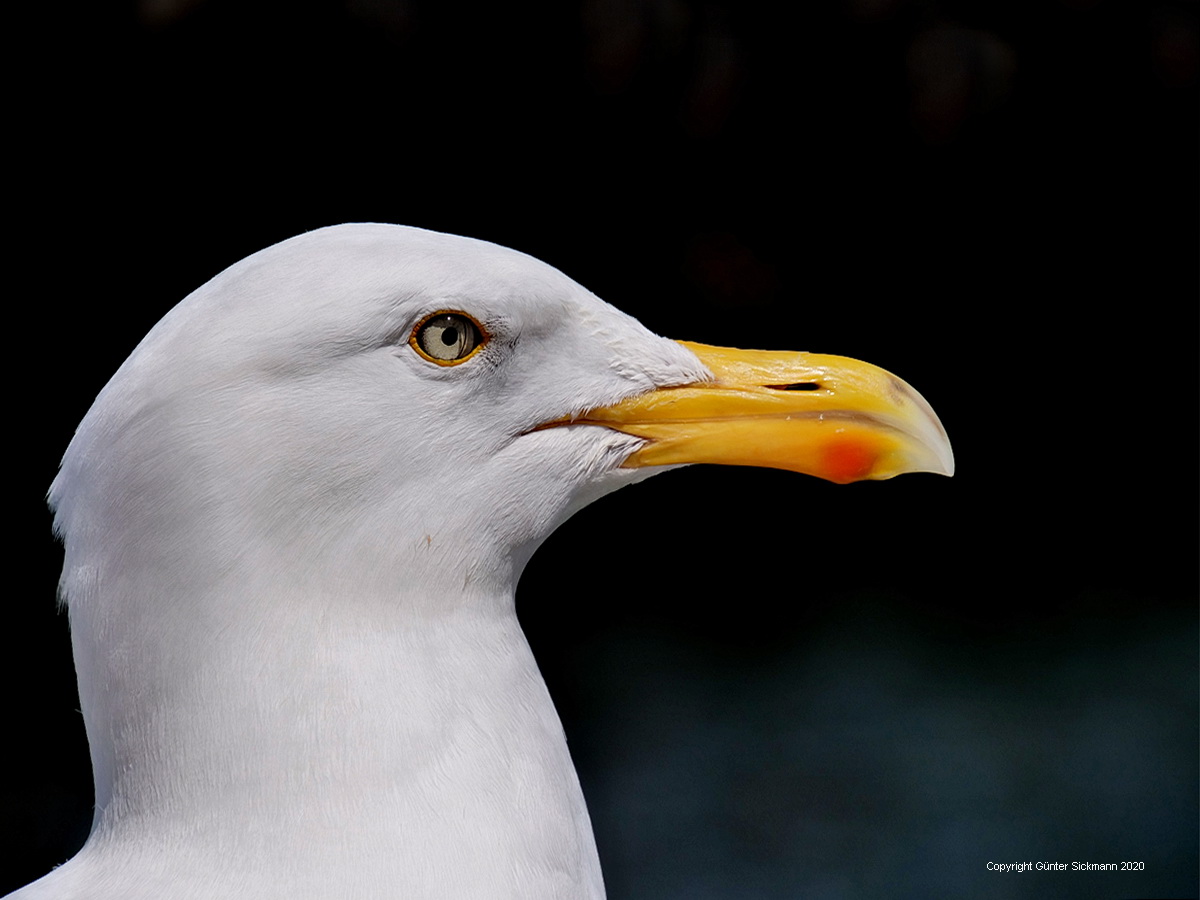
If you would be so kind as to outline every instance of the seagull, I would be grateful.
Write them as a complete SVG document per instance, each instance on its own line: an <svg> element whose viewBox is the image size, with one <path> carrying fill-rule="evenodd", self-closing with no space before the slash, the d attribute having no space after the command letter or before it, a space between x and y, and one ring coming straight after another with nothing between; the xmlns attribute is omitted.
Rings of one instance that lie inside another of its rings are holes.
<svg viewBox="0 0 1200 900"><path fill-rule="evenodd" d="M953 474L951 446L932 408L904 381L873 366L840 357L711 347L660 338L542 261L492 243L397 225L355 224L320 229L279 243L238 262L185 298L153 328L98 396L70 444L49 494L66 557L59 589L67 609L96 790L93 830L77 856L11 896L23 900L306 900L356 898L591 900L605 896L595 841L563 729L514 612L514 586L536 547L568 516L610 491L689 462L771 466L847 483L917 471Z"/></svg>

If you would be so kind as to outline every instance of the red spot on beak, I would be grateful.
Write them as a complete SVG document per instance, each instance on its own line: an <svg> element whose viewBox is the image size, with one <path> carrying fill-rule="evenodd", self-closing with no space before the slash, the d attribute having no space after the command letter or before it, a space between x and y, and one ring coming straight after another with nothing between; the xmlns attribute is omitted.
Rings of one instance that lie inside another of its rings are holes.
<svg viewBox="0 0 1200 900"><path fill-rule="evenodd" d="M875 464L877 457L876 449L865 442L850 438L832 440L824 449L825 477L829 480L839 483L848 483L864 479L869 475Z"/></svg>

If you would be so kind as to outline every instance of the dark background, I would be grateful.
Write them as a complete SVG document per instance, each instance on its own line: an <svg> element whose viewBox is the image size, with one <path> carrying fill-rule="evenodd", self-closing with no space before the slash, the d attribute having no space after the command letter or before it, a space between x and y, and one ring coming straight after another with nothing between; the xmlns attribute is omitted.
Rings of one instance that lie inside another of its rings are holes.
<svg viewBox="0 0 1200 900"><path fill-rule="evenodd" d="M24 470L13 488L17 593L9 599L9 762L1 891L42 874L82 844L90 818L89 762L74 689L66 622L53 603L60 557L43 500L63 448L98 390L153 323L190 290L251 251L313 227L345 221L401 222L493 240L541 257L664 335L720 343L857 355L903 375L937 408L954 442L960 473L840 487L770 470L685 469L604 499L561 528L531 562L517 605L563 719L585 787L611 898L1070 897L1197 895L1197 74L1200 57L1196 2L837 0L805 4L685 0L594 0L507 4L388 0L149 0L61 8L33 42L36 60L12 86L31 114L12 140L27 161L9 169L10 191L32 197L10 291L26 316L13 391ZM1145 862L1141 873L996 875L985 864L1028 860Z"/></svg>

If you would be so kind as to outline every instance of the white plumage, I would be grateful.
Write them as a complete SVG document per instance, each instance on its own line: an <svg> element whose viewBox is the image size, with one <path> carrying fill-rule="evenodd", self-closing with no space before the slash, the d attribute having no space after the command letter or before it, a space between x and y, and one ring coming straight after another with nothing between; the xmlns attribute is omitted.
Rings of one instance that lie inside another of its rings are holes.
<svg viewBox="0 0 1200 900"><path fill-rule="evenodd" d="M664 387L712 381L712 373L689 348L654 335L544 263L496 245L396 226L354 225L319 230L276 245L234 265L188 297L154 328L99 396L68 449L50 496L67 550L63 578L97 789L96 823L79 855L12 897L93 900L191 900L195 898L593 898L604 894L587 811L558 719L514 614L513 591L527 558L556 525L596 497L659 469L621 467L644 439L593 424L562 425L562 420ZM437 365L409 341L428 315L463 312L480 325L487 344L462 365Z"/></svg>

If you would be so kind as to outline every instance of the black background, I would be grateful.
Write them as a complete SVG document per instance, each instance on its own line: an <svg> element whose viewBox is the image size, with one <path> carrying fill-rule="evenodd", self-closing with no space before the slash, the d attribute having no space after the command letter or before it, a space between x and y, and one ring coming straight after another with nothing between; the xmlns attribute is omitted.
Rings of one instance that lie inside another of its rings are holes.
<svg viewBox="0 0 1200 900"><path fill-rule="evenodd" d="M574 0L516 5L394 0L146 0L57 8L16 88L23 110L10 189L29 204L9 288L26 330L13 349L17 447L28 457L12 490L17 538L8 640L10 768L0 889L15 887L68 857L87 834L92 790L65 623L53 600L60 558L43 498L70 434L100 388L145 332L183 295L249 252L312 227L344 221L396 221L493 240L545 259L661 334L719 344L817 350L861 357L903 375L936 407L953 440L960 472L841 487L770 470L688 468L604 499L558 530L528 567L517 605L565 724L592 814L612 898L1196 896L1197 888L1196 376L1197 258L1197 4L1049 0L1043 3L856 0L793 5L722 0ZM994 874L987 863L1025 861L1145 862L1139 874Z"/></svg>

